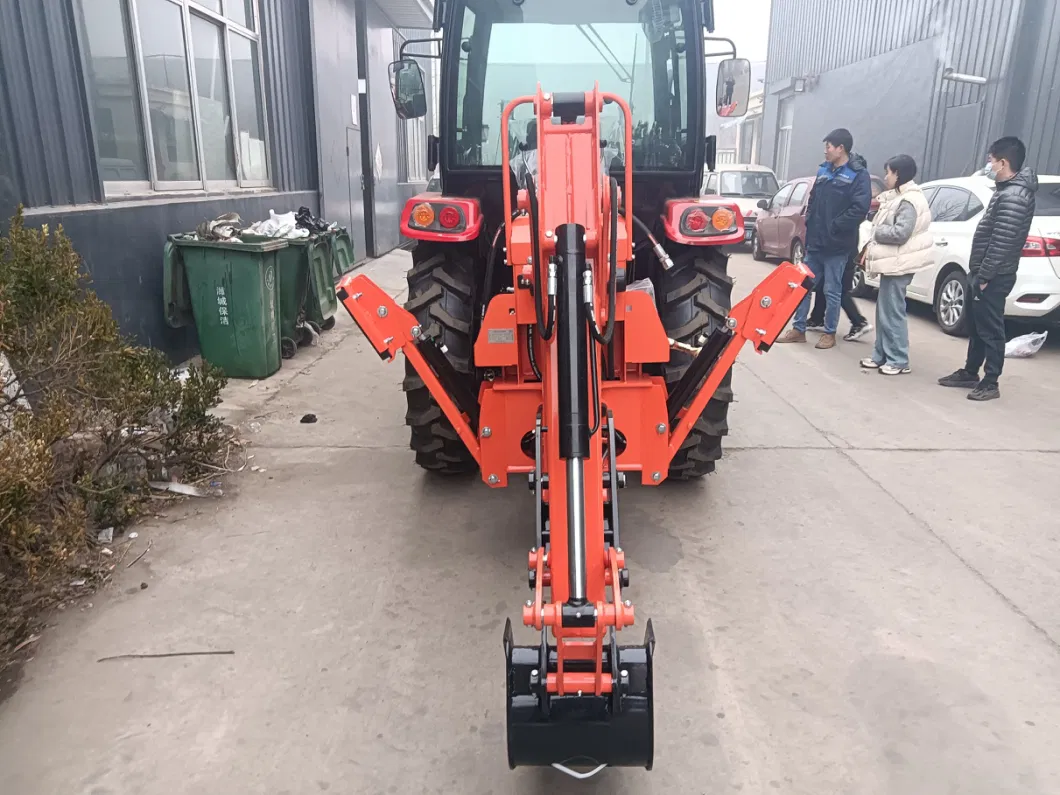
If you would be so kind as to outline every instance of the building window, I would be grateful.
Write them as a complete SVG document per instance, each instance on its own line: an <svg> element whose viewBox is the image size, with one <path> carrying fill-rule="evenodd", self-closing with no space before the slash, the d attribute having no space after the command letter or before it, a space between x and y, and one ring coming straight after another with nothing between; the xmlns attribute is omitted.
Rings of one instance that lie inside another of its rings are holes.
<svg viewBox="0 0 1060 795"><path fill-rule="evenodd" d="M775 172L778 178L782 180L789 178L791 139L794 115L793 97L787 97L779 101L778 113L779 117L778 131L776 140L775 163Z"/></svg>
<svg viewBox="0 0 1060 795"><path fill-rule="evenodd" d="M256 0L80 0L80 23L86 48L87 81L102 176L106 197L137 195L159 191L251 188L269 186L267 139Z"/></svg>

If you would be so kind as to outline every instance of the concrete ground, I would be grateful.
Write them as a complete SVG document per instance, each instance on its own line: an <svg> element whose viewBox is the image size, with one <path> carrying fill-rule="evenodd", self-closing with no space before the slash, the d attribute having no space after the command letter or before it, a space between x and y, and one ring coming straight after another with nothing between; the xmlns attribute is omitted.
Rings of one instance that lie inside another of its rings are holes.
<svg viewBox="0 0 1060 795"><path fill-rule="evenodd" d="M655 770L610 770L583 784L546 769L506 769L501 629L525 599L525 552L532 542L532 503L524 488L493 491L475 479L441 483L417 469L407 448L401 362L384 367L348 319L268 382L233 385L225 409L246 431L261 472L230 477L224 499L190 501L141 532L129 560L153 541L150 552L87 605L70 605L41 641L16 693L0 707L0 791L14 795L175 795L179 793L798 793L1003 795L1060 792L1060 530L1054 492L1060 448L1060 344L1030 360L1006 362L1002 401L978 405L934 382L962 362L964 341L948 338L919 310L911 320L914 373L894 380L858 371L867 342L817 352L810 346L779 346L761 358L747 351L735 370L730 442L717 474L701 483L625 490L623 528L639 623L652 616L658 637ZM374 262L367 270L396 294L403 290L406 254ZM741 254L732 264L738 292L747 292L770 268ZM96 662L108 655L234 649L231 655Z"/></svg>

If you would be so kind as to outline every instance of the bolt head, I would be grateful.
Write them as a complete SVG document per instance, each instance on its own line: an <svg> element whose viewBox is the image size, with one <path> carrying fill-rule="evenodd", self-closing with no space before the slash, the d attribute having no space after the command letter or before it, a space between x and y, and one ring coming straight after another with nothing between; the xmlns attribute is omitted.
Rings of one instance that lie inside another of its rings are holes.
<svg viewBox="0 0 1060 795"><path fill-rule="evenodd" d="M620 675L621 679L628 679L629 673L628 675L628 670L624 669L620 670Z"/></svg>
<svg viewBox="0 0 1060 795"><path fill-rule="evenodd" d="M550 230L546 230L545 235L546 239L551 239L553 236L553 232Z"/></svg>
<svg viewBox="0 0 1060 795"><path fill-rule="evenodd" d="M491 474L488 478L488 484L494 485L499 482L499 478L496 474Z"/></svg>
<svg viewBox="0 0 1060 795"><path fill-rule="evenodd" d="M661 473L657 471L652 473L652 478L653 482L659 482L661 479Z"/></svg>
<svg viewBox="0 0 1060 795"><path fill-rule="evenodd" d="M624 601L624 606L628 608L632 607L632 602L628 599Z"/></svg>
<svg viewBox="0 0 1060 795"><path fill-rule="evenodd" d="M481 431L481 436L484 438L490 438L492 435L492 429L488 426L484 426Z"/></svg>
<svg viewBox="0 0 1060 795"><path fill-rule="evenodd" d="M583 691L578 689L577 694L580 698L583 695Z"/></svg>
<svg viewBox="0 0 1060 795"><path fill-rule="evenodd" d="M526 606L528 607L532 607L533 605L533 604L532 600L527 600L526 602Z"/></svg>
<svg viewBox="0 0 1060 795"><path fill-rule="evenodd" d="M766 296L761 299L760 304L762 308L767 308L771 305L772 301L770 296Z"/></svg>
<svg viewBox="0 0 1060 795"><path fill-rule="evenodd" d="M729 317L726 321L726 326L730 329L735 329L737 325L736 319Z"/></svg>
<svg viewBox="0 0 1060 795"><path fill-rule="evenodd" d="M411 334L414 339L419 339L422 333L422 328L418 325L414 325L411 330Z"/></svg>
<svg viewBox="0 0 1060 795"><path fill-rule="evenodd" d="M381 319L387 316L388 312L386 306L380 305L377 309L377 314Z"/></svg>
<svg viewBox="0 0 1060 795"><path fill-rule="evenodd" d="M664 423L659 423L656 427L657 433L661 435L665 433L666 427Z"/></svg>

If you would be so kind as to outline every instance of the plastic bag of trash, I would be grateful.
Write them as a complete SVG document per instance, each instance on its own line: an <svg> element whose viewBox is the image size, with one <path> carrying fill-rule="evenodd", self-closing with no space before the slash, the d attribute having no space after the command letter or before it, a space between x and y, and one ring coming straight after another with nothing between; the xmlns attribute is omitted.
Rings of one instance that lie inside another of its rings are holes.
<svg viewBox="0 0 1060 795"><path fill-rule="evenodd" d="M653 285L650 279L642 279L633 282L626 287L626 291L641 291L646 292L651 296L653 303L655 300L655 294Z"/></svg>
<svg viewBox="0 0 1060 795"><path fill-rule="evenodd" d="M267 237L272 237L292 239L303 238L309 236L309 230L299 227L297 223L295 211L279 214L270 209L270 215L269 219L257 222L249 227L246 232Z"/></svg>
<svg viewBox="0 0 1060 795"><path fill-rule="evenodd" d="M1013 338L1006 343L1005 352L1005 357L1010 358L1027 358L1032 356L1038 352L1043 346L1047 337L1047 332L1043 332L1037 333L1032 333Z"/></svg>

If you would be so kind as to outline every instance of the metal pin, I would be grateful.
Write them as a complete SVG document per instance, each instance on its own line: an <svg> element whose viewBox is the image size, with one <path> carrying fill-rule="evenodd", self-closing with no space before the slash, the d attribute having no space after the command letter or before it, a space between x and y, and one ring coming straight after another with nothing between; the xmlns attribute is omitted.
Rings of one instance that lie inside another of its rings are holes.
<svg viewBox="0 0 1060 795"><path fill-rule="evenodd" d="M422 328L418 325L414 325L411 330L411 336L415 339L419 339L422 333Z"/></svg>
<svg viewBox="0 0 1060 795"><path fill-rule="evenodd" d="M798 286L797 283L788 281L788 285L789 289L795 290Z"/></svg>
<svg viewBox="0 0 1060 795"><path fill-rule="evenodd" d="M661 435L665 433L666 427L664 423L659 423L656 427L656 429L657 433Z"/></svg>
<svg viewBox="0 0 1060 795"><path fill-rule="evenodd" d="M661 479L661 473L657 471L652 473L652 480L655 482L659 482Z"/></svg>
<svg viewBox="0 0 1060 795"><path fill-rule="evenodd" d="M388 336L390 337L387 337L383 340L384 344L388 345L389 344L393 341L394 337L392 336Z"/></svg>
<svg viewBox="0 0 1060 795"><path fill-rule="evenodd" d="M532 607L533 605L533 604L532 600L527 600L526 602L526 606L528 607Z"/></svg>
<svg viewBox="0 0 1060 795"><path fill-rule="evenodd" d="M735 329L737 325L736 319L731 317L726 319L726 326L730 329Z"/></svg>
<svg viewBox="0 0 1060 795"><path fill-rule="evenodd" d="M362 297L363 293L359 292L353 294L352 298L354 299L352 300L358 300Z"/></svg>
<svg viewBox="0 0 1060 795"><path fill-rule="evenodd" d="M484 438L488 438L492 436L492 429L488 426L484 426L481 432L481 436Z"/></svg>
<svg viewBox="0 0 1060 795"><path fill-rule="evenodd" d="M488 483L495 486L499 481L499 477L495 474L491 474L488 478Z"/></svg>
<svg viewBox="0 0 1060 795"><path fill-rule="evenodd" d="M756 328L755 331L758 335L763 336L767 335L766 334L766 330L760 328Z"/></svg>
<svg viewBox="0 0 1060 795"><path fill-rule="evenodd" d="M625 607L630 608L632 605L631 601L628 598L624 603Z"/></svg>

